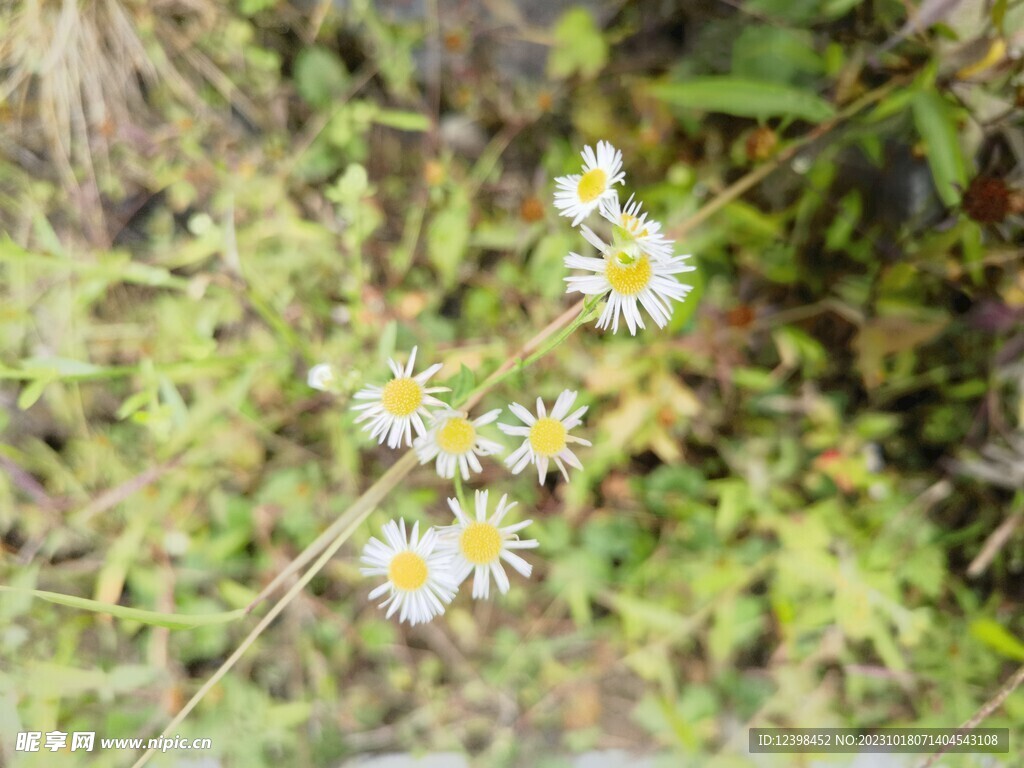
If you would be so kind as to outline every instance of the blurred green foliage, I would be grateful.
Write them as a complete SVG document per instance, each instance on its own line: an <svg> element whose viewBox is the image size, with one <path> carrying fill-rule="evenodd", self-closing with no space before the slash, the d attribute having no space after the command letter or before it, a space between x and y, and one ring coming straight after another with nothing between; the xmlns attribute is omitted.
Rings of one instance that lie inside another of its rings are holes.
<svg viewBox="0 0 1024 768"><path fill-rule="evenodd" d="M982 223L970 192L979 173L1021 188L1019 62L1008 58L967 81L956 78L985 40L1021 26L1022 5L995 3L988 16L959 11L872 62L873 52L905 19L896 0L751 0L741 3L529 5L353 2L310 6L267 0L161 6L118 0L149 56L143 111L82 112L92 142L61 161L36 73L1 102L0 304L0 582L125 606L123 621L0 592L0 762L11 764L17 731L92 730L105 737L153 736L244 638L252 619L177 630L132 620L132 609L196 616L239 610L395 459L359 434L347 409L350 394L384 374L386 358L417 344L460 396L565 309L563 256L586 246L551 206L552 176L576 171L580 146L605 138L623 150L629 184L671 234L718 193L881 85L885 96L817 138L755 187L679 239L680 252L695 254L694 291L665 331L615 337L584 328L551 357L486 398L483 409L579 388L592 447L572 483L540 486L489 461L478 482L519 499L539 542L533 578L487 605L460 597L442 620L413 630L386 621L368 601L355 554L389 517L443 524L449 486L424 467L407 480L181 727L180 735L211 738L222 765L334 765L352 755L400 749L468 751L486 765L559 765L558 755L599 747L664 750L708 766L746 766L747 726L952 726L966 720L1024 658L1024 525L990 538L1020 512L1024 459L999 442L1022 426L1020 212ZM1018 690L985 722L1024 738L1024 692ZM306 388L307 368L323 360L338 368L338 397ZM121 765L123 753L62 754L66 765ZM85 73L66 90L95 107L95 91ZM956 460L987 462L988 472L960 472ZM19 765L48 765L46 754L17 756ZM959 755L942 764L982 765L981 757Z"/></svg>

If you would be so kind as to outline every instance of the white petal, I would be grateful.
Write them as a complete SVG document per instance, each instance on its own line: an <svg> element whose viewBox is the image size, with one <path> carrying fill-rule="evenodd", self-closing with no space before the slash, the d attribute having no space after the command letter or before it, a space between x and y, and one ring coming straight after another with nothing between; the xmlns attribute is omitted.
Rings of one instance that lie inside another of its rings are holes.
<svg viewBox="0 0 1024 768"><path fill-rule="evenodd" d="M511 412L524 423L530 426L534 425L536 422L536 418L523 406L517 403L511 403L508 407Z"/></svg>
<svg viewBox="0 0 1024 768"><path fill-rule="evenodd" d="M510 583L508 577L500 563L501 562L492 562L489 569L494 578L496 585L501 593L503 594L507 593L510 587Z"/></svg>
<svg viewBox="0 0 1024 768"><path fill-rule="evenodd" d="M577 396L577 392L568 390L563 390L556 400L551 412L551 417L560 421L564 418L575 401Z"/></svg>
<svg viewBox="0 0 1024 768"><path fill-rule="evenodd" d="M500 553L500 558L508 563L518 572L525 577L529 577L532 572L532 565L514 553L505 550Z"/></svg>

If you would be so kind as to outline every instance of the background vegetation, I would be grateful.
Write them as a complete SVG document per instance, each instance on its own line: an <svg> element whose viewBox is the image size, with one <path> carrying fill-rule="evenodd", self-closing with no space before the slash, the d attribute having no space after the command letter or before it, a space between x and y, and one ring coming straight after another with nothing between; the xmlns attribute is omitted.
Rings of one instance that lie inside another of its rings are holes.
<svg viewBox="0 0 1024 768"><path fill-rule="evenodd" d="M582 242L551 205L552 176L574 170L582 144L606 138L624 151L628 182L697 263L696 289L665 331L615 337L586 328L532 371L488 396L482 408L577 387L591 409L581 434L595 442L573 482L538 485L488 462L478 483L516 497L535 521L535 577L488 604L461 597L443 619L413 630L385 620L369 602L354 554L391 516L440 523L448 486L425 467L400 486L177 732L211 739L222 766L336 765L352 755L400 749L466 751L485 765L560 765L560 756L600 746L692 756L698 766L745 766L748 725L954 726L972 716L1024 659L1024 281L1021 268L1022 158L1021 2L923 3L918 30L896 0L526 3L425 0L322 2L171 0L15 0L0 12L0 422L0 582L164 612L207 613L241 608L396 459L355 429L346 398L413 343L452 378L464 363L481 377L565 309L562 257ZM14 755L14 734L23 730L95 731L102 736L154 736L245 636L254 618L183 631L112 619L8 592L0 595L0 764L51 765L51 755ZM760 183L693 227L688 218L725 188L807 135L814 138ZM1024 695L1019 689L985 723L1012 727L1012 753L997 764L1020 764ZM340 398L310 391L305 371L326 359L343 371ZM61 765L122 765L125 753L63 754ZM943 765L989 765L977 756L946 756ZM156 757L154 765L191 765L178 754ZM760 764L801 765L794 755Z"/></svg>

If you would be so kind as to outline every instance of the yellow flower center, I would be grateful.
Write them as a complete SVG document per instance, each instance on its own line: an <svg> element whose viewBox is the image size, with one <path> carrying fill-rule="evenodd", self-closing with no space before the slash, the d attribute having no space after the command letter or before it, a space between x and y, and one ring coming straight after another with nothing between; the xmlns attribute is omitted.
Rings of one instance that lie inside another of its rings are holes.
<svg viewBox="0 0 1024 768"><path fill-rule="evenodd" d="M459 417L452 417L439 430L437 436L437 443L440 449L449 454L463 454L469 452L475 442L476 432L474 426L469 420Z"/></svg>
<svg viewBox="0 0 1024 768"><path fill-rule="evenodd" d="M410 551L403 551L394 556L389 564L388 573L389 579L396 589L403 591L415 591L422 587L428 578L428 569L425 561L421 556Z"/></svg>
<svg viewBox="0 0 1024 768"><path fill-rule="evenodd" d="M490 563L497 559L501 550L501 537L497 528L489 523L479 522L473 522L464 529L459 540L460 551L467 560L475 565L482 565Z"/></svg>
<svg viewBox="0 0 1024 768"><path fill-rule="evenodd" d="M395 378L386 384L383 390L381 403L384 409L393 416L404 417L413 414L422 403L423 393L421 385L411 378Z"/></svg>
<svg viewBox="0 0 1024 768"><path fill-rule="evenodd" d="M566 446L566 429L560 421L550 417L545 417L537 420L530 430L529 437L530 444L535 452L543 456L552 457L561 452Z"/></svg>
<svg viewBox="0 0 1024 768"><path fill-rule="evenodd" d="M578 196L581 202L585 203L589 203L598 198L601 194L605 192L607 179L606 173L601 168L595 168L583 175L578 184Z"/></svg>
<svg viewBox="0 0 1024 768"><path fill-rule="evenodd" d="M605 274L613 290L622 295L630 296L640 293L649 283L652 276L652 268L649 260L644 254L634 260L624 253L620 253L618 257L608 258ZM627 264L622 260L628 260Z"/></svg>

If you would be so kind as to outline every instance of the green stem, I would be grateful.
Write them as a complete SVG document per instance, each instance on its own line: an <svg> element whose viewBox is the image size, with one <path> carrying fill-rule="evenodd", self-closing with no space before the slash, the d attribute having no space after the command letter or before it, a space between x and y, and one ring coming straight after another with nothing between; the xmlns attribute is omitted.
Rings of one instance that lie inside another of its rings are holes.
<svg viewBox="0 0 1024 768"><path fill-rule="evenodd" d="M513 375L524 371L564 342L573 332L590 319L602 296L592 296L584 301L575 318L568 326L548 340L535 351L524 358L521 354L510 358L497 370L483 382L457 401L456 408L467 403L467 410L479 401L484 393L492 389ZM580 305L578 302L569 312L575 312Z"/></svg>
<svg viewBox="0 0 1024 768"><path fill-rule="evenodd" d="M416 452L409 450L393 465L342 514L276 576L247 607L245 611L250 612L285 582L351 527L353 520L358 526L384 498L417 464Z"/></svg>
<svg viewBox="0 0 1024 768"><path fill-rule="evenodd" d="M463 483L460 472L458 467L456 467L454 478L455 493L460 505L465 513L468 509L463 487Z"/></svg>

